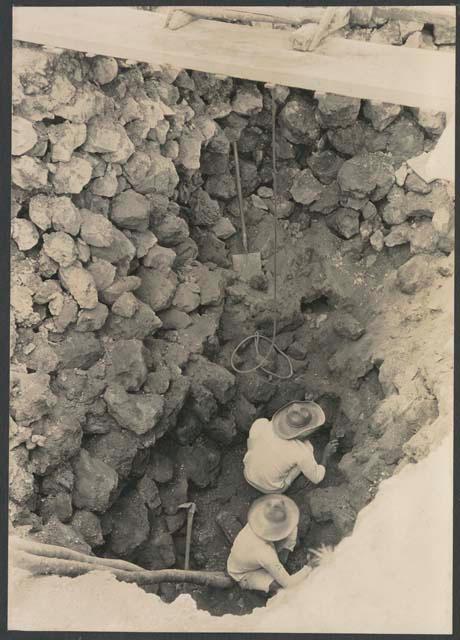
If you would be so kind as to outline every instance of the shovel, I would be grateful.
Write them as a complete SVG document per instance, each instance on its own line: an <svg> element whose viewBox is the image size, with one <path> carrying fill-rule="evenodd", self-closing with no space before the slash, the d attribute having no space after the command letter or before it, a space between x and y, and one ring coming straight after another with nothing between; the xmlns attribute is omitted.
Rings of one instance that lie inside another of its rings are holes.
<svg viewBox="0 0 460 640"><path fill-rule="evenodd" d="M247 237L241 184L239 162L237 144L236 140L232 141L235 164L235 168L239 206L241 221L241 233L243 248L246 253L240 254L234 254L232 257L233 268L239 275L242 280L249 281L253 276L260 275L262 271L261 257L259 252L249 253L248 248Z"/></svg>
<svg viewBox="0 0 460 640"><path fill-rule="evenodd" d="M196 504L192 502L188 502L182 504L178 506L178 509L183 508L187 510L187 520L186 543L185 562L184 567L185 571L189 569L190 552L191 544L192 527L194 515L196 511Z"/></svg>

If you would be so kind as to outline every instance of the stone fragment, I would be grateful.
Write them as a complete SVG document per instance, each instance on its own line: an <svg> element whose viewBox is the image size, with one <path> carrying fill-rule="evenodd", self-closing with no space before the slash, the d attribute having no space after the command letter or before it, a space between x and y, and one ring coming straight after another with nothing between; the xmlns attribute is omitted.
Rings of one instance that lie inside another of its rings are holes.
<svg viewBox="0 0 460 640"><path fill-rule="evenodd" d="M423 132L417 124L407 117L403 116L387 128L390 135L387 150L391 154L393 163L396 168L400 166L405 161L422 153L424 149L424 137Z"/></svg>
<svg viewBox="0 0 460 640"><path fill-rule="evenodd" d="M262 95L255 84L251 83L246 83L241 86L239 86L233 99L231 105L233 110L240 115L247 116L253 115L261 111L263 107L263 100Z"/></svg>
<svg viewBox="0 0 460 640"><path fill-rule="evenodd" d="M124 233L112 225L112 241L109 247L91 247L91 257L103 259L111 263L119 263L123 261L130 261L134 258L136 251L133 244Z"/></svg>
<svg viewBox="0 0 460 640"><path fill-rule="evenodd" d="M131 472L133 461L139 448L139 438L133 433L125 429L121 429L116 425L112 425L109 432L92 437L86 446L92 458L100 460L117 472L118 476L122 479L128 478Z"/></svg>
<svg viewBox="0 0 460 640"><path fill-rule="evenodd" d="M376 131L382 131L398 117L401 111L401 107L392 103L388 103L371 100L364 100L363 112L364 116L370 120L373 126Z"/></svg>
<svg viewBox="0 0 460 640"><path fill-rule="evenodd" d="M164 402L162 397L154 394L129 394L119 385L112 385L105 391L104 398L107 404L109 412L122 427L130 430L139 435L144 434L154 428L161 417L164 406Z"/></svg>
<svg viewBox="0 0 460 640"><path fill-rule="evenodd" d="M414 114L420 127L422 127L429 135L434 136L441 135L445 128L446 124L446 116L445 112L440 112L424 110L417 108L413 108L412 111Z"/></svg>
<svg viewBox="0 0 460 640"><path fill-rule="evenodd" d="M176 254L173 249L160 246L157 244L149 250L143 260L144 266L154 269L156 271L160 271L167 274L171 269L176 258Z"/></svg>
<svg viewBox="0 0 460 640"><path fill-rule="evenodd" d="M122 338L130 339L135 338L142 339L155 333L162 325L161 321L155 313L147 304L138 301L138 308L132 317L126 317L115 314L110 314L105 329L108 335L115 339Z"/></svg>
<svg viewBox="0 0 460 640"><path fill-rule="evenodd" d="M326 150L324 151L312 153L307 159L308 166L316 178L324 184L331 184L336 179L338 172L344 161L331 150Z"/></svg>
<svg viewBox="0 0 460 640"><path fill-rule="evenodd" d="M91 511L102 512L106 511L113 497L116 488L118 484L118 475L113 469L100 459L91 456L85 449L81 449L79 453L72 461L72 466L74 474L74 483L72 495L72 499L74 506L80 509Z"/></svg>
<svg viewBox="0 0 460 640"><path fill-rule="evenodd" d="M158 452L157 453L154 448L151 453L148 470L151 476L157 483L166 483L173 479L173 472L174 472L172 460L165 454Z"/></svg>
<svg viewBox="0 0 460 640"><path fill-rule="evenodd" d="M398 225L404 222L408 218L407 202L404 190L394 185L388 194L386 202L381 210L382 219L388 224L393 225Z"/></svg>
<svg viewBox="0 0 460 640"><path fill-rule="evenodd" d="M203 142L203 137L200 131L195 129L190 129L186 127L181 134L178 143L179 149L176 163L187 170L193 171L200 168L201 147Z"/></svg>
<svg viewBox="0 0 460 640"><path fill-rule="evenodd" d="M340 199L340 186L334 181L333 183L324 187L318 199L309 206L309 212L316 213L328 214L334 211L338 206Z"/></svg>
<svg viewBox="0 0 460 640"><path fill-rule="evenodd" d="M77 320L78 306L76 302L71 295L66 295L53 298L48 305L50 313L54 316L54 326L49 329L56 333L62 333L69 325Z"/></svg>
<svg viewBox="0 0 460 640"><path fill-rule="evenodd" d="M136 554L136 561L149 570L155 570L168 568L174 566L176 562L175 546L173 538L167 526L166 519L156 519L151 529L148 539L140 546Z"/></svg>
<svg viewBox="0 0 460 640"><path fill-rule="evenodd" d="M186 313L190 313L196 309L197 309L200 304L200 288L198 284L193 282L185 282L178 285L172 303L175 308Z"/></svg>
<svg viewBox="0 0 460 640"><path fill-rule="evenodd" d="M70 266L62 266L59 270L59 278L64 288L70 292L80 306L85 309L94 309L98 303L98 294L94 280L90 272L82 267L75 264Z"/></svg>
<svg viewBox="0 0 460 640"><path fill-rule="evenodd" d="M30 373L20 372L13 370L10 373L10 409L12 417L18 422L27 425L41 418L49 413L56 403L56 398L49 388L50 376L42 372Z"/></svg>
<svg viewBox="0 0 460 640"><path fill-rule="evenodd" d="M163 329L168 330L184 329L191 325L193 322L192 318L186 313L176 308L172 308L160 313L160 318L163 324Z"/></svg>
<svg viewBox="0 0 460 640"><path fill-rule="evenodd" d="M323 94L316 91L314 96L318 103L317 117L320 124L323 128L336 127L345 127L349 126L355 122L358 116L361 104L361 100L357 98L348 97L329 93Z"/></svg>
<svg viewBox="0 0 460 640"><path fill-rule="evenodd" d="M74 477L72 468L70 462L64 462L42 478L41 485L41 493L45 495L55 495L64 491L68 493L72 492L74 481Z"/></svg>
<svg viewBox="0 0 460 640"><path fill-rule="evenodd" d="M12 115L11 144L11 151L12 155L17 156L23 155L32 149L38 141L38 137L33 125L30 121L18 116Z"/></svg>
<svg viewBox="0 0 460 640"><path fill-rule="evenodd" d="M110 306L124 293L136 290L141 285L141 279L136 276L126 276L117 279L108 287L101 292L100 295L101 300Z"/></svg>
<svg viewBox="0 0 460 640"><path fill-rule="evenodd" d="M411 226L407 223L403 223L401 224L397 224L393 226L388 234L384 237L385 246L391 247L400 245L409 242L411 234Z"/></svg>
<svg viewBox="0 0 460 640"><path fill-rule="evenodd" d="M136 339L117 341L110 353L110 363L107 370L107 380L111 383L122 386L127 391L138 391L142 386L146 379L147 373L147 367L145 362L146 350L141 341Z"/></svg>
<svg viewBox="0 0 460 640"><path fill-rule="evenodd" d="M111 219L118 227L136 230L146 230L149 220L150 204L146 197L138 193L131 189L129 189L116 196L112 202L111 215Z"/></svg>
<svg viewBox="0 0 460 640"><path fill-rule="evenodd" d="M416 223L411 231L410 238L410 248L411 254L418 254L420 253L431 254L436 252L439 239L439 235L435 229L431 221L423 219L420 222Z"/></svg>
<svg viewBox="0 0 460 640"><path fill-rule="evenodd" d="M131 490L128 494L120 497L110 510L109 514L111 525L111 531L108 542L110 550L119 557L129 556L144 542L148 539L150 528L148 516L148 511L143 499L136 490Z"/></svg>
<svg viewBox="0 0 460 640"><path fill-rule="evenodd" d="M99 291L106 289L112 284L115 278L116 268L109 262L103 259L96 259L89 264L87 268L94 280L96 288Z"/></svg>
<svg viewBox="0 0 460 640"><path fill-rule="evenodd" d="M40 238L39 232L33 223L29 220L21 218L15 218L11 224L11 236L16 243L20 251L26 251L36 246Z"/></svg>
<svg viewBox="0 0 460 640"><path fill-rule="evenodd" d="M316 200L317 200L321 193L322 193L323 187L320 182L316 179L310 169L305 169L296 176L290 189L291 194L295 201L304 204L310 204Z"/></svg>
<svg viewBox="0 0 460 640"><path fill-rule="evenodd" d="M77 123L86 123L89 119L105 110L108 100L104 94L88 83L79 88L75 92L75 87L70 88L67 77L60 77L60 85L58 89L59 94L65 93L66 97L62 103L59 98L55 98L58 104L54 109L54 114L65 119Z"/></svg>
<svg viewBox="0 0 460 640"><path fill-rule="evenodd" d="M177 215L167 213L160 221L151 223L152 228L160 243L166 247L175 246L186 240L189 236L189 228L186 221Z"/></svg>
<svg viewBox="0 0 460 640"><path fill-rule="evenodd" d="M109 117L104 115L96 115L88 121L87 130L87 136L84 148L86 152L107 154L107 160L110 162L116 162L125 163L134 151L134 146L129 139L123 126Z"/></svg>
<svg viewBox="0 0 460 640"><path fill-rule="evenodd" d="M86 243L92 247L110 247L114 238L113 226L109 220L104 216L100 214L96 214L87 209L80 209L81 219L81 229L80 233L81 237Z"/></svg>
<svg viewBox="0 0 460 640"><path fill-rule="evenodd" d="M375 206L372 202L368 202L363 208L362 211L362 215L365 221L366 220L370 220L374 218L377 213L377 210Z"/></svg>
<svg viewBox="0 0 460 640"><path fill-rule="evenodd" d="M315 104L313 100L305 98L297 97L288 101L281 111L278 118L281 128L282 135L294 144L299 144L312 145L316 142L320 135L320 129L315 117Z"/></svg>
<svg viewBox="0 0 460 640"><path fill-rule="evenodd" d="M100 546L104 543L104 539L100 522L96 514L85 510L77 510L73 515L71 522L73 529L80 533L87 544L92 548Z"/></svg>
<svg viewBox="0 0 460 640"><path fill-rule="evenodd" d="M431 280L431 259L425 255L415 255L400 267L397 271L396 283L399 289L404 293L408 294L413 294L417 291L427 286Z"/></svg>
<svg viewBox="0 0 460 640"><path fill-rule="evenodd" d="M48 496L40 499L38 507L38 511L44 523L50 520L54 515L59 521L64 523L69 522L72 516L72 503L70 495L67 493L59 493L52 496Z"/></svg>
<svg viewBox="0 0 460 640"><path fill-rule="evenodd" d="M168 308L172 302L177 286L177 276L171 271L168 273L149 268L141 267L138 272L138 275L141 279L141 285L137 290L137 295L141 300L147 304L156 312Z"/></svg>
<svg viewBox="0 0 460 640"><path fill-rule="evenodd" d="M404 184L406 190L411 191L422 194L426 194L431 192L431 185L427 183L415 173L410 173L407 177Z"/></svg>
<svg viewBox="0 0 460 640"><path fill-rule="evenodd" d="M213 198L227 201L233 198L237 195L236 184L235 180L232 175L228 173L229 174L217 175L212 175L206 180L205 187L206 192Z"/></svg>
<svg viewBox="0 0 460 640"><path fill-rule="evenodd" d="M205 359L204 357L197 355L188 364L186 368L186 375L192 378L195 383L203 386L211 392L218 402L224 404L230 400L234 393L235 377L226 369L216 364Z"/></svg>
<svg viewBox="0 0 460 640"><path fill-rule="evenodd" d="M215 224L212 225L211 230L218 239L224 240L228 239L236 233L236 229L228 217L220 217Z"/></svg>
<svg viewBox="0 0 460 640"><path fill-rule="evenodd" d="M65 547L81 553L88 554L91 552L91 548L84 540L78 531L68 524L64 524L58 520L57 516L53 516L41 530L30 534L31 538L38 542L45 544Z"/></svg>
<svg viewBox="0 0 460 640"><path fill-rule="evenodd" d="M375 251L380 252L383 250L385 243L385 239L382 231L380 230L376 230L370 237L370 243L372 247Z"/></svg>
<svg viewBox="0 0 460 640"><path fill-rule="evenodd" d="M91 192L96 195L109 198L113 197L117 193L118 187L118 178L115 170L113 169L107 169L106 173L102 176L98 177L91 181L90 186Z"/></svg>
<svg viewBox="0 0 460 640"><path fill-rule="evenodd" d="M112 306L112 312L116 314L125 318L132 318L138 309L139 307L139 302L137 298L130 292L124 292L115 301Z"/></svg>
<svg viewBox="0 0 460 640"><path fill-rule="evenodd" d="M118 74L118 64L115 58L103 56L95 56L91 61L91 72L95 81L100 84L107 84L115 79Z"/></svg>
<svg viewBox="0 0 460 640"><path fill-rule="evenodd" d="M224 417L220 416L216 416L208 423L204 425L204 430L212 440L222 445L228 446L235 440L237 433L235 419L231 416Z"/></svg>
<svg viewBox="0 0 460 640"><path fill-rule="evenodd" d="M11 166L11 179L13 184L25 190L29 190L38 189L47 185L48 177L48 171L43 163L36 159L25 155L26 156L15 157L12 159Z"/></svg>
<svg viewBox="0 0 460 640"><path fill-rule="evenodd" d="M85 333L68 330L65 336L62 340L55 344L55 349L60 361L60 368L67 369L77 368L85 370L94 365L103 354L102 346L99 340L91 333Z"/></svg>
<svg viewBox="0 0 460 640"><path fill-rule="evenodd" d="M35 490L34 483L34 476L28 469L28 459L29 455L27 449L23 446L19 446L9 451L9 475L8 480L9 498L19 504L23 504L29 501L34 495Z"/></svg>
<svg viewBox="0 0 460 640"><path fill-rule="evenodd" d="M107 306L99 302L93 309L83 309L78 313L78 317L75 329L77 331L83 332L100 330L104 325L107 319L109 312Z"/></svg>
<svg viewBox="0 0 460 640"><path fill-rule="evenodd" d="M70 193L77 194L81 192L84 186L90 181L92 173L92 167L89 161L83 158L78 157L74 155L69 162L58 162L56 166L54 174L52 176L52 183L57 194Z"/></svg>
<svg viewBox="0 0 460 640"><path fill-rule="evenodd" d="M377 153L375 154L365 154L358 156L346 161L339 170L338 176L338 180L341 190L344 195L358 198L368 197L375 202L381 199L387 194L394 182L394 172L386 157Z"/></svg>
<svg viewBox="0 0 460 640"><path fill-rule="evenodd" d="M197 189L192 195L190 202L190 217L193 224L208 226L215 224L221 215L219 206L217 201L212 199L207 192L202 189Z"/></svg>
<svg viewBox="0 0 460 640"><path fill-rule="evenodd" d="M176 170L172 161L157 153L148 154L137 150L131 157L124 167L124 172L128 180L135 191L142 194L153 193L157 193L172 197L179 180Z"/></svg>
<svg viewBox="0 0 460 640"><path fill-rule="evenodd" d="M68 267L72 265L77 258L77 251L75 243L71 236L63 232L55 232L43 235L43 250L47 256L56 262L62 267Z"/></svg>
<svg viewBox="0 0 460 640"><path fill-rule="evenodd" d="M197 487L202 489L207 487L215 481L219 470L220 454L216 447L209 441L200 441L191 446L184 447L180 449L179 454L180 461L184 467L187 480L191 481Z"/></svg>
<svg viewBox="0 0 460 640"><path fill-rule="evenodd" d="M359 233L359 212L353 209L341 207L333 214L327 220L328 225L336 231L339 235L345 239L349 239L351 238Z"/></svg>
<svg viewBox="0 0 460 640"><path fill-rule="evenodd" d="M51 143L51 158L52 162L69 162L75 149L81 146L86 140L86 124L77 124L66 122L58 125L51 125L48 129L48 136Z"/></svg>
<svg viewBox="0 0 460 640"><path fill-rule="evenodd" d="M334 318L333 325L334 331L341 337L353 340L357 340L364 334L365 330L361 323L352 315L349 313L341 313Z"/></svg>
<svg viewBox="0 0 460 640"><path fill-rule="evenodd" d="M151 230L145 230L143 231L133 231L130 238L136 248L136 257L140 259L146 256L149 250L157 244L158 240Z"/></svg>
<svg viewBox="0 0 460 640"><path fill-rule="evenodd" d="M43 437L43 445L32 450L30 456L31 470L38 475L43 475L64 462L76 455L81 447L82 435L82 429L79 420L60 406L55 407L52 414L48 417L44 417L33 425L34 434Z"/></svg>

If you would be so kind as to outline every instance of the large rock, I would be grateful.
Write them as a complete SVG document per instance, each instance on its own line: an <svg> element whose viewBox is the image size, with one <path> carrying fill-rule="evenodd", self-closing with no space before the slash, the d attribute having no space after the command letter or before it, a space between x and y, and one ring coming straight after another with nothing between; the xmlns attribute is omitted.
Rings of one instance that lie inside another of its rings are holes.
<svg viewBox="0 0 460 640"><path fill-rule="evenodd" d="M188 364L186 370L186 375L192 378L195 383L203 386L211 392L218 402L224 404L230 400L234 393L235 377L226 369L216 364L209 361L204 357L197 355Z"/></svg>
<svg viewBox="0 0 460 640"><path fill-rule="evenodd" d="M110 353L110 364L107 371L107 377L108 381L115 384L119 384L127 391L138 391L145 381L147 374L147 369L145 361L146 352L145 348L140 340L133 339L131 340L118 340L114 346Z"/></svg>
<svg viewBox="0 0 460 640"><path fill-rule="evenodd" d="M234 177L229 173L224 173L226 174L212 175L206 180L205 187L206 192L213 198L227 201L237 196L237 192L236 183Z"/></svg>
<svg viewBox="0 0 460 640"><path fill-rule="evenodd" d="M103 354L103 349L99 340L91 333L72 331L68 330L63 339L56 343L54 348L59 358L60 368L67 369L77 368L86 370L97 362Z"/></svg>
<svg viewBox="0 0 460 640"><path fill-rule="evenodd" d="M243 85L238 87L237 91L232 101L232 110L241 115L248 116L253 115L261 111L263 107L263 99L262 95L255 84L251 83L246 83Z"/></svg>
<svg viewBox="0 0 460 640"><path fill-rule="evenodd" d="M167 247L176 246L188 239L189 235L189 229L186 221L177 215L168 212L161 220L155 221L152 224L152 228L160 243Z"/></svg>
<svg viewBox="0 0 460 640"><path fill-rule="evenodd" d="M103 512L107 510L118 484L118 476L115 471L101 460L93 457L83 448L73 460L72 465L74 473L74 484L72 496L73 503L78 509L82 509L90 511Z"/></svg>
<svg viewBox="0 0 460 640"><path fill-rule="evenodd" d="M41 530L30 534L35 541L45 544L65 547L78 552L86 554L91 553L91 548L85 541L78 530L74 529L71 525L60 522L56 516L53 516Z"/></svg>
<svg viewBox="0 0 460 640"><path fill-rule="evenodd" d="M155 244L147 253L143 260L143 265L152 269L166 273L168 273L172 267L176 258L176 252L172 249Z"/></svg>
<svg viewBox="0 0 460 640"><path fill-rule="evenodd" d="M35 423L33 429L35 434L44 437L44 442L43 446L35 448L31 453L31 469L38 475L42 475L66 461L76 454L80 449L82 438L82 429L79 420L59 406L59 412L55 411L50 417L46 417Z"/></svg>
<svg viewBox="0 0 460 640"><path fill-rule="evenodd" d="M297 144L313 145L320 136L320 129L317 121L315 117L315 105L314 101L305 98L298 97L289 100L279 114L279 120L282 134L292 143Z"/></svg>
<svg viewBox="0 0 460 640"><path fill-rule="evenodd" d="M339 234L343 239L349 239L359 234L360 227L359 226L359 211L349 208L338 208L335 213L328 217L327 224Z"/></svg>
<svg viewBox="0 0 460 640"><path fill-rule="evenodd" d="M73 488L74 480L73 471L70 462L67 461L61 464L42 478L41 485L41 493L45 495L55 495L64 492L71 493Z"/></svg>
<svg viewBox="0 0 460 640"><path fill-rule="evenodd" d="M111 532L108 542L111 552L117 556L124 557L128 556L135 551L137 547L147 540L150 529L148 515L148 510L143 499L136 490L132 490L120 498L109 511L109 517L111 525Z"/></svg>
<svg viewBox="0 0 460 640"><path fill-rule="evenodd" d="M106 326L106 331L113 339L123 338L130 339L134 338L141 339L153 334L162 326L162 322L151 308L150 306L137 299L137 309L132 316L127 317L114 312L109 317Z"/></svg>
<svg viewBox="0 0 460 640"><path fill-rule="evenodd" d="M39 194L31 198L29 205L29 217L41 230L46 231L52 226L56 231L64 232L73 236L77 235L80 231L81 219L80 213L69 197Z"/></svg>
<svg viewBox="0 0 460 640"><path fill-rule="evenodd" d="M401 107L392 103L388 103L369 100L364 100L363 113L371 122L376 131L382 131L398 117L401 111Z"/></svg>
<svg viewBox="0 0 460 640"><path fill-rule="evenodd" d="M215 481L219 470L220 454L216 447L208 441L200 439L200 442L190 446L184 447L179 450L179 462L184 466L186 478L199 488L205 488Z"/></svg>
<svg viewBox="0 0 460 640"><path fill-rule="evenodd" d="M354 316L349 313L341 313L334 318L333 325L334 331L341 337L347 338L352 340L356 340L364 334L365 330L361 324Z"/></svg>
<svg viewBox="0 0 460 640"><path fill-rule="evenodd" d="M344 160L330 150L326 150L324 151L312 153L307 159L308 166L316 178L324 184L331 184L336 179L338 172L344 161Z"/></svg>
<svg viewBox="0 0 460 640"><path fill-rule="evenodd" d="M139 444L139 438L133 433L125 429L121 429L115 424L108 433L98 434L91 438L86 446L91 457L99 459L116 471L120 478L127 479L131 471L133 461L138 450Z"/></svg>
<svg viewBox="0 0 460 640"><path fill-rule="evenodd" d="M374 202L380 200L388 193L394 182L394 171L390 163L386 157L381 154L375 153L367 153L355 157L344 162L339 171L337 179L343 195L353 198L361 198L368 197Z"/></svg>
<svg viewBox="0 0 460 640"><path fill-rule="evenodd" d="M95 283L91 273L82 267L76 265L72 265L67 267L62 266L59 270L59 278L64 288L70 292L81 308L88 309L94 309L98 303L98 295Z"/></svg>
<svg viewBox="0 0 460 640"><path fill-rule="evenodd" d="M200 131L186 127L182 132L178 142L178 154L176 164L182 166L184 169L193 171L200 168L201 147L204 139Z"/></svg>
<svg viewBox="0 0 460 640"><path fill-rule="evenodd" d="M139 435L144 434L153 429L160 419L163 412L164 402L161 396L154 394L129 394L119 385L110 385L103 396L107 404L109 412L122 427L130 430Z"/></svg>
<svg viewBox="0 0 460 640"><path fill-rule="evenodd" d="M13 115L12 117L11 142L11 153L15 156L23 155L32 149L38 141L38 137L33 125L33 123L21 117Z"/></svg>
<svg viewBox="0 0 460 640"><path fill-rule="evenodd" d="M176 559L174 543L172 536L168 528L165 518L156 518L152 525L148 539L139 547L136 553L136 562L146 569L151 570L156 570L172 567L176 564Z"/></svg>
<svg viewBox="0 0 460 640"><path fill-rule="evenodd" d="M172 302L177 286L177 276L172 272L166 273L153 269L142 267L138 270L138 274L141 279L141 285L137 290L137 296L144 302L150 306L153 311L157 312L169 307Z"/></svg>
<svg viewBox="0 0 460 640"><path fill-rule="evenodd" d="M100 258L114 264L123 261L131 261L137 252L133 244L124 233L115 227L112 227L112 243L107 247L91 247L91 254L93 258Z"/></svg>
<svg viewBox="0 0 460 640"><path fill-rule="evenodd" d="M115 79L118 73L118 64L116 59L112 57L100 56L96 56L91 59L91 72L94 79L100 85L106 84Z"/></svg>
<svg viewBox="0 0 460 640"><path fill-rule="evenodd" d="M89 120L88 125L86 142L84 147L86 151L94 153L102 153L106 154L106 159L110 162L121 163L125 163L135 150L133 143L129 139L123 126L104 115L98 115Z"/></svg>
<svg viewBox="0 0 460 640"><path fill-rule="evenodd" d="M112 305L124 294L135 290L140 286L141 282L140 278L136 276L126 276L117 279L108 287L103 290L100 294L101 300L107 304ZM134 314L136 308L133 311Z"/></svg>
<svg viewBox="0 0 460 640"><path fill-rule="evenodd" d="M91 331L98 331L103 327L108 317L109 311L106 305L98 302L96 306L92 309L80 310L75 328L76 331L84 332Z"/></svg>
<svg viewBox="0 0 460 640"><path fill-rule="evenodd" d="M402 117L388 127L388 131L390 134L387 150L391 155L393 164L397 168L405 161L421 154L424 150L424 137L423 132L418 125L407 117Z"/></svg>
<svg viewBox="0 0 460 640"><path fill-rule="evenodd" d="M93 277L97 290L100 291L109 287L115 279L116 269L111 263L105 260L96 258L94 261L89 264L87 268Z"/></svg>
<svg viewBox="0 0 460 640"><path fill-rule="evenodd" d="M43 250L46 255L57 263L62 267L68 267L74 263L78 256L76 244L71 236L63 232L62 231L43 234Z"/></svg>
<svg viewBox="0 0 460 640"><path fill-rule="evenodd" d="M146 197L129 189L116 196L112 202L111 215L111 219L118 227L136 230L144 230L148 227L149 218L150 204Z"/></svg>
<svg viewBox="0 0 460 640"><path fill-rule="evenodd" d="M318 108L317 115L319 123L323 128L336 127L345 127L349 126L355 122L358 116L361 104L361 99L332 94L321 94L316 91L315 97L318 101Z"/></svg>
<svg viewBox="0 0 460 640"><path fill-rule="evenodd" d="M31 373L17 371L12 369L10 376L10 409L12 417L18 422L27 425L35 421L48 414L57 402L56 398L49 388L50 379L49 375L41 372Z"/></svg>
<svg viewBox="0 0 460 640"><path fill-rule="evenodd" d="M47 130L49 139L51 143L51 158L52 162L70 162L73 152L85 142L87 129L85 124L78 124L65 122L57 125L51 125Z"/></svg>
<svg viewBox="0 0 460 640"><path fill-rule="evenodd" d="M11 236L16 243L20 251L26 251L31 249L36 246L40 238L40 234L34 224L29 220L21 218L15 218L11 224Z"/></svg>
<svg viewBox="0 0 460 640"><path fill-rule="evenodd" d="M174 165L170 159L162 156L158 153L153 153L149 154L140 151L136 151L125 165L124 170L126 177L134 189L141 194L154 193L161 193L171 198L179 181Z"/></svg>
<svg viewBox="0 0 460 640"><path fill-rule="evenodd" d="M72 516L72 503L70 495L64 492L54 495L40 498L38 508L37 510L41 517L44 523L48 522L51 518L55 517L60 521L64 523L68 522Z"/></svg>
<svg viewBox="0 0 460 640"><path fill-rule="evenodd" d="M417 291L429 285L432 279L433 273L432 260L430 256L422 255L415 255L397 270L396 284L401 291L406 294L413 294Z"/></svg>
<svg viewBox="0 0 460 640"><path fill-rule="evenodd" d="M91 548L99 546L104 543L104 539L101 526L100 521L96 514L86 510L77 510L73 515L71 522L71 526L82 536L85 541Z"/></svg>
<svg viewBox="0 0 460 640"><path fill-rule="evenodd" d="M11 178L13 184L25 190L39 189L40 188L46 186L48 179L48 171L45 165L38 160L29 156L13 157L11 164Z"/></svg>
<svg viewBox="0 0 460 640"><path fill-rule="evenodd" d="M114 238L113 226L109 220L102 214L96 214L87 209L81 209L80 212L82 221L80 234L82 239L89 245L92 247L110 247Z"/></svg>
<svg viewBox="0 0 460 640"><path fill-rule="evenodd" d="M9 453L9 471L8 482L9 498L19 504L23 504L29 501L34 495L35 490L34 485L34 477L28 468L28 462L29 454L27 449L23 445L12 449Z"/></svg>
<svg viewBox="0 0 460 640"><path fill-rule="evenodd" d="M55 172L52 176L52 182L56 193L60 194L69 193L76 194L80 193L85 185L90 181L92 174L92 168L91 163L87 160L74 155L69 162L60 162L56 164Z"/></svg>
<svg viewBox="0 0 460 640"><path fill-rule="evenodd" d="M299 203L309 205L319 198L323 190L323 186L314 176L310 169L305 169L298 174L294 180L290 191L295 201Z"/></svg>
<svg viewBox="0 0 460 640"><path fill-rule="evenodd" d="M202 189L198 189L193 194L190 201L191 210L190 211L190 217L193 224L208 226L214 225L219 219L221 215L219 206L217 201L212 199L207 192Z"/></svg>

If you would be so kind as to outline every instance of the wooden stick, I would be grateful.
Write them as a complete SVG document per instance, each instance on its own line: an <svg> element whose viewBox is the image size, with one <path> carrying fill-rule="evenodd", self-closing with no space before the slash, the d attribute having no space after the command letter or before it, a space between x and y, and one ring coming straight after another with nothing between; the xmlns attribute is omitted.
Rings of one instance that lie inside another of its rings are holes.
<svg viewBox="0 0 460 640"><path fill-rule="evenodd" d="M240 21L249 23L254 22L263 22L299 25L309 22L313 22L318 23L324 13L324 9L320 7L313 7L309 8L303 7L259 7L203 6L174 6L174 11L179 10L187 14L205 19ZM159 8L159 13L163 13L170 8Z"/></svg>

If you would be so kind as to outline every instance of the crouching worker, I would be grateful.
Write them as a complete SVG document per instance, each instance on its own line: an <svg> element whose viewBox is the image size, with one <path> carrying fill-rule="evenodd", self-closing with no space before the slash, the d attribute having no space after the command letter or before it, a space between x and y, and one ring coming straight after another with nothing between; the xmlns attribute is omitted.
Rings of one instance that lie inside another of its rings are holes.
<svg viewBox="0 0 460 640"><path fill-rule="evenodd" d="M281 563L286 561L289 553L294 549L297 539L297 533L299 518L299 510L293 500L283 495L278 494L260 497L251 505L248 516L248 522L235 539L227 563L227 570L230 576L244 589L258 590L270 593L276 593L279 589L294 585L301 581L311 569L307 566L291 576Z"/></svg>
<svg viewBox="0 0 460 640"><path fill-rule="evenodd" d="M320 465L316 461L313 447L308 439L311 434L319 429L325 422L325 414L319 405L311 401L292 401L273 414L272 420L259 419L254 422L249 431L248 450L244 458L244 475L247 482L262 493L284 493L301 473L316 485L324 479L328 459L337 449L338 441L334 439L326 445Z"/></svg>

